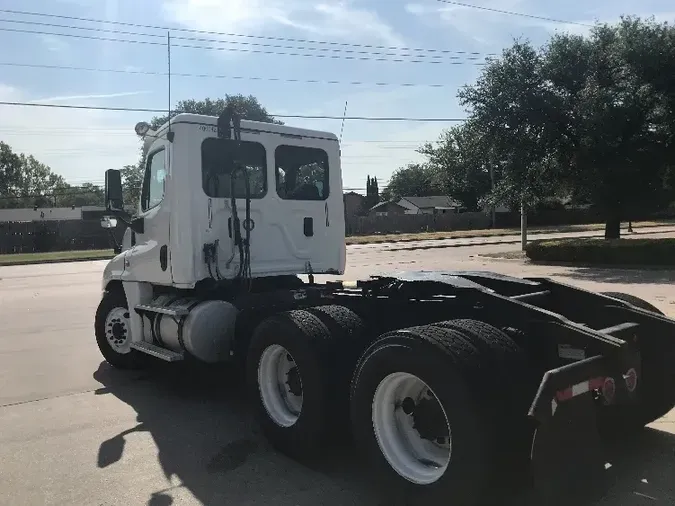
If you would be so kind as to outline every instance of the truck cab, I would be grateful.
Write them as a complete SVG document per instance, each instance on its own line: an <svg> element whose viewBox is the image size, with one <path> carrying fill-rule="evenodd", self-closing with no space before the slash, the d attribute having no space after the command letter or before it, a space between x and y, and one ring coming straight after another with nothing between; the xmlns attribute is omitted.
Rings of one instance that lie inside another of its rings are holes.
<svg viewBox="0 0 675 506"><path fill-rule="evenodd" d="M106 271L105 284L116 279L189 289L204 279L233 279L239 276L244 260L250 268L249 276L253 278L305 274L342 274L346 265L345 236L339 145L335 134L268 123L240 120L240 139L219 138L218 117L180 113L156 131L141 131L144 141L144 174L137 213L130 223L125 238L124 250ZM242 238L249 235L247 259L239 255ZM247 178L232 175L232 167L235 162L243 166Z"/></svg>

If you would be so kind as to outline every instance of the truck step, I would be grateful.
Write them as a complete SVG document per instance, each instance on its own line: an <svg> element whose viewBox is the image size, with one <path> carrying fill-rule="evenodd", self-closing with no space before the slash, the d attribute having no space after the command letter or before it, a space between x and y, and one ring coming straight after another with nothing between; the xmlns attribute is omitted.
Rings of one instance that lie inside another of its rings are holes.
<svg viewBox="0 0 675 506"><path fill-rule="evenodd" d="M134 307L137 313L146 312L157 313L175 317L179 317L186 316L190 311L181 308L179 309L168 308L159 306L155 306L145 305L141 304Z"/></svg>
<svg viewBox="0 0 675 506"><path fill-rule="evenodd" d="M183 360L183 353L178 353L144 341L142 342L132 342L130 346L131 348L152 356L169 362L173 362Z"/></svg>

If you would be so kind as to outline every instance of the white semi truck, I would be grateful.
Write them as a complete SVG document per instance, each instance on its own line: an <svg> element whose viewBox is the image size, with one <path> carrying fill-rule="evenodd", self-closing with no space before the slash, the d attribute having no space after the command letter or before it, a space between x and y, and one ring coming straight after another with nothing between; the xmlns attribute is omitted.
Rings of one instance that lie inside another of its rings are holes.
<svg viewBox="0 0 675 506"><path fill-rule="evenodd" d="M320 453L340 428L349 428L384 491L413 504L479 505L501 475L527 477L547 468L558 469L567 454L567 470L597 461L585 455L596 435L638 430L675 406L675 322L644 301L627 294L597 294L543 278L512 278L488 272L407 272L350 282L337 279L345 272L346 252L339 142L334 134L241 119L229 108L220 117L180 114L154 132L143 122L135 129L144 141L145 170L137 213L131 217L124 211L119 171L106 171L107 228L123 220L128 227L118 254L104 268L103 295L95 317L95 336L102 355L112 366L122 369L141 368L151 360L178 361L188 358L203 363L245 364L247 383L263 433L277 448L298 458ZM334 275L336 280L317 284L314 275Z"/></svg>

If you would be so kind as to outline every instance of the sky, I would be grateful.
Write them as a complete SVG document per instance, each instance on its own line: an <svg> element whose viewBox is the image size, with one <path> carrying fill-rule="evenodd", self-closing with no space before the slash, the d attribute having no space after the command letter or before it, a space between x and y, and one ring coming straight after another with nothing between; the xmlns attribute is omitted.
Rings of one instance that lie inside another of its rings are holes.
<svg viewBox="0 0 675 506"><path fill-rule="evenodd" d="M256 96L272 115L305 115L342 116L347 103L346 116L439 118L460 119L467 115L457 99L457 90L476 81L485 57L500 53L518 37L541 47L555 31L588 32L587 23L616 21L623 13L675 22L675 8L665 0L619 0L596 2L585 0L464 0L473 5L568 21L564 23L504 14L430 0L226 0L0 0L0 101L103 107L166 109L168 105L166 28L171 28L171 102L241 93ZM148 121L154 113L6 106L0 105L0 138L16 151L33 155L72 184L102 183L105 170L137 162L139 142L132 129L137 121ZM343 187L364 191L367 176L376 176L383 187L395 169L422 159L414 150L424 142L436 140L453 122L383 122L346 120L343 131L340 120L282 118L288 125L330 131L342 136ZM154 26L145 28L7 12L2 9ZM219 34L194 34L183 29L211 31Z"/></svg>

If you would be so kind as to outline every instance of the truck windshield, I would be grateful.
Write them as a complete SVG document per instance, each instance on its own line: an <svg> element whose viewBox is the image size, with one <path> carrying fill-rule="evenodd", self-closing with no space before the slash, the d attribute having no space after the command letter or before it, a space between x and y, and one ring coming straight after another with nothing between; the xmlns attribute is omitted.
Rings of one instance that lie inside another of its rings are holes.
<svg viewBox="0 0 675 506"><path fill-rule="evenodd" d="M264 146L258 142L248 141L241 141L239 149L236 149L236 142L232 140L213 138L207 138L202 143L202 183L204 192L211 198L231 198L230 173L234 166L235 157L246 168L250 185L250 196L254 199L262 198L267 193L267 173L266 152ZM244 180L240 172L235 178L235 198L242 198L246 196Z"/></svg>

